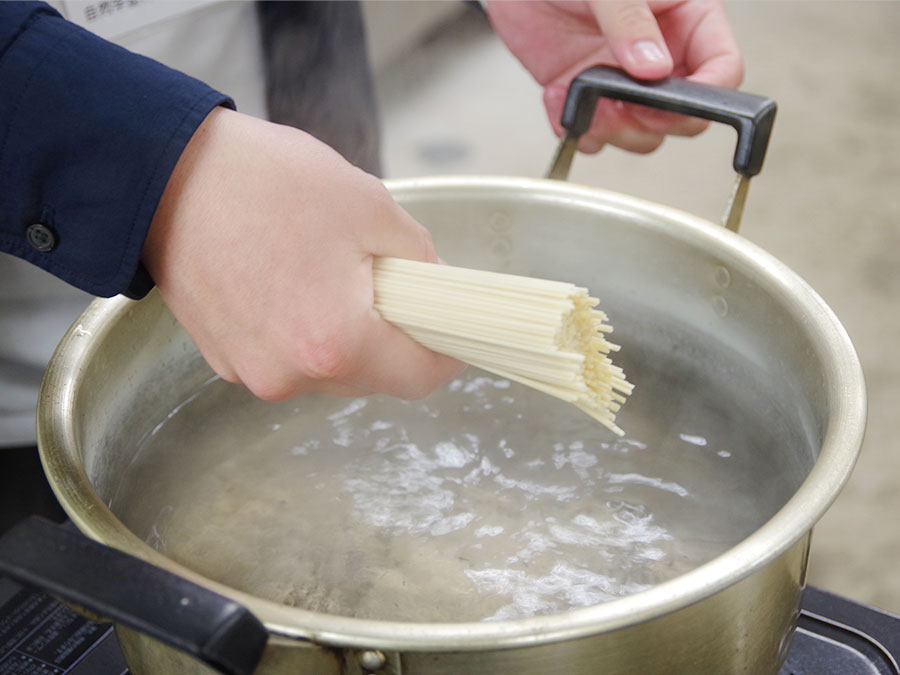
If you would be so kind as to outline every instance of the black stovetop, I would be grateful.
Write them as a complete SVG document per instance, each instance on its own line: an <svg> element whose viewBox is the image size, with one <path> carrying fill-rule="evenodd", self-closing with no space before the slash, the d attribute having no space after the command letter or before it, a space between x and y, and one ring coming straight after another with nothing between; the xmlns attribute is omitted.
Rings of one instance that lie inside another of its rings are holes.
<svg viewBox="0 0 900 675"><path fill-rule="evenodd" d="M89 621L44 594L24 588L8 579L0 577L0 675L124 675L128 673L110 626ZM786 662L779 675L900 675L900 617L809 586L803 596L802 611Z"/></svg>

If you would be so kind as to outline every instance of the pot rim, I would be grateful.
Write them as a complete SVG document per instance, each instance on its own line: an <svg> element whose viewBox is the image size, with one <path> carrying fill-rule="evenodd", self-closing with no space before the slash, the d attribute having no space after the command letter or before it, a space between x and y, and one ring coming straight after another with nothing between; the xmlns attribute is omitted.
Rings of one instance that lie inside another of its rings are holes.
<svg viewBox="0 0 900 675"><path fill-rule="evenodd" d="M65 511L84 534L193 581L243 604L275 634L340 647L406 650L467 651L489 647L497 649L543 644L622 629L675 611L720 592L771 563L812 530L849 478L863 439L866 413L865 385L859 360L847 333L821 297L792 270L755 244L713 223L675 209L614 192L552 180L496 176L445 176L384 181L396 198L413 196L426 191L527 193L532 198L607 207L645 216L651 227L676 228L680 236L691 238L765 272L768 281L802 313L815 347L826 367L824 379L831 414L819 457L798 490L772 518L743 541L707 563L647 590L597 605L544 616L492 622L424 623L372 620L322 614L275 603L215 582L169 559L133 535L101 501L76 458L72 402L81 369L117 318L135 303L123 297L95 300L63 337L44 378L38 408L38 442L46 474Z"/></svg>

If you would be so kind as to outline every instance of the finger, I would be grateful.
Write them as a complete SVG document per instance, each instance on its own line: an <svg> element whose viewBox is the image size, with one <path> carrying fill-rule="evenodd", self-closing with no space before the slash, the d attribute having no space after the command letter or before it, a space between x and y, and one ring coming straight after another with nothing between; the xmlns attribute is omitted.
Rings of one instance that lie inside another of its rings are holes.
<svg viewBox="0 0 900 675"><path fill-rule="evenodd" d="M675 6L657 17L661 29L672 35L671 50L676 54L680 54L679 61L672 74L697 82L727 88L737 88L743 79L743 64L736 39L732 31L722 3L717 0L692 0L692 2ZM680 115L639 106L630 106L632 116L644 127L655 132L681 136L693 136L699 134L709 126L709 122L695 117ZM682 35L674 29L673 24L680 23L691 28Z"/></svg>
<svg viewBox="0 0 900 675"><path fill-rule="evenodd" d="M694 4L677 8L675 13L690 10L696 14L691 20L694 24L687 43L682 46L684 62L682 66L683 71L679 74L695 81L727 88L737 88L741 84L744 74L744 66L739 47L722 3L716 0L695 0Z"/></svg>
<svg viewBox="0 0 900 675"><path fill-rule="evenodd" d="M647 153L658 147L662 142L665 131L646 126L634 119L630 112L631 106L618 101L602 98L598 103L589 130L579 138L578 151L587 154L596 154L607 144L611 144L640 153ZM550 121L557 135L561 135L563 129L559 123L566 95L566 89L559 85L551 85L544 90L544 101Z"/></svg>
<svg viewBox="0 0 900 675"><path fill-rule="evenodd" d="M688 137L697 135L703 131L709 126L709 122L701 118L659 110L636 104L626 104L626 109L629 115L644 129L654 133Z"/></svg>
<svg viewBox="0 0 900 675"><path fill-rule="evenodd" d="M698 82L728 88L737 88L743 80L744 74L744 64L739 54L734 52L727 52L711 58L706 61L693 73L687 79Z"/></svg>
<svg viewBox="0 0 900 675"><path fill-rule="evenodd" d="M278 401L309 393L325 393L341 396L361 396L373 393L372 389L361 383L352 381L352 369L348 367L351 362L347 353L347 360L343 361L341 340L337 338L331 343L338 345L333 352L339 353L334 363L334 373L329 373L325 376L318 372L314 372L302 357L310 354L300 350L300 358L289 348L277 350L257 339L248 340L243 344L234 347L231 354L234 365L230 369L233 376L227 378L217 370L221 377L229 381L243 384L258 398L269 401ZM320 362L314 365L321 367L321 355ZM353 364L361 361L354 359Z"/></svg>
<svg viewBox="0 0 900 675"><path fill-rule="evenodd" d="M638 130L632 127L626 127L617 132L614 136L606 140L600 140L587 133L579 139L578 150L585 154L594 154L600 151L606 145L612 145L637 154L648 154L661 146L665 138L665 134L657 134Z"/></svg>
<svg viewBox="0 0 900 675"><path fill-rule="evenodd" d="M591 8L601 30L606 37L613 52L620 65L631 75L640 79L656 79L668 76L673 70L673 60L654 16L646 2L639 0L601 0L590 2Z"/></svg>
<svg viewBox="0 0 900 675"><path fill-rule="evenodd" d="M303 332L292 337L293 350L287 367L274 369L275 373L295 373L322 383L311 389L309 384L300 380L294 385L317 391L331 391L331 385L351 383L368 391L376 391L408 399L422 398L464 366L458 361L431 351L383 318L374 306L372 257L349 275L345 275L338 288L328 296L336 299L316 310L316 321L305 323ZM349 294L345 289L358 289ZM258 359L247 359L252 364Z"/></svg>
<svg viewBox="0 0 900 675"><path fill-rule="evenodd" d="M370 197L371 211L369 215L371 227L360 230L360 249L376 257L396 257L428 262L437 262L438 258L430 233L396 202L382 183L373 177L378 184L372 187L373 193Z"/></svg>
<svg viewBox="0 0 900 675"><path fill-rule="evenodd" d="M567 89L565 85L558 83L554 83L544 88L543 95L543 100L548 119L554 132L558 136L562 136L564 130L561 124L561 118L567 94Z"/></svg>
<svg viewBox="0 0 900 675"><path fill-rule="evenodd" d="M352 373L353 381L364 383L373 390L408 399L422 398L443 382L464 368L464 364L454 359L431 351L382 318L375 309L371 308L370 321L362 330L367 337L367 344L376 347L358 352L365 357L361 372ZM440 260L436 252L430 233L400 206L391 202L384 217L391 224L383 228L366 242L366 248L375 257L391 256L439 264Z"/></svg>
<svg viewBox="0 0 900 675"><path fill-rule="evenodd" d="M665 139L665 135L636 130L634 127L625 127L610 143L610 144L630 152L638 154L647 154L652 152L661 146Z"/></svg>
<svg viewBox="0 0 900 675"><path fill-rule="evenodd" d="M590 129L579 140L578 150L588 154L596 152L602 148L604 144L610 144L632 152L643 154L651 152L660 146L664 139L664 135L645 128L635 121L622 101L602 99L598 102Z"/></svg>
<svg viewBox="0 0 900 675"><path fill-rule="evenodd" d="M624 103L624 111L631 118L631 122L636 128L658 135L694 136L708 128L708 122L699 118L658 110L643 105ZM552 127L557 136L562 135L563 130L560 122L567 92L563 85L554 84L545 88L543 96L545 108ZM595 115L590 128L579 148L582 152L594 153L600 150L606 142L611 142L613 134L608 121L602 113Z"/></svg>
<svg viewBox="0 0 900 675"><path fill-rule="evenodd" d="M350 285L356 288L368 287L370 293L356 296L356 308L349 308L349 316L356 317L349 325L324 327L324 336L314 336L309 341L315 353L323 343L340 339L340 363L333 372L311 372L312 378L329 382L352 382L371 390L409 399L420 398L431 392L439 384L464 367L462 363L429 350L404 333L397 327L385 321L372 305L374 281L371 263L375 257L397 257L434 263L439 262L429 231L398 205L381 182L374 179L368 186L369 221L372 226L359 231L361 252L369 256L369 260L358 270L360 275ZM308 352L300 361L309 362Z"/></svg>
<svg viewBox="0 0 900 675"><path fill-rule="evenodd" d="M419 399L427 395L437 386L463 370L464 364L450 357L431 351L415 341L396 327L385 321L374 310L371 319L365 329L365 347L359 351L363 359L361 372L351 374L354 381L370 389L409 400Z"/></svg>

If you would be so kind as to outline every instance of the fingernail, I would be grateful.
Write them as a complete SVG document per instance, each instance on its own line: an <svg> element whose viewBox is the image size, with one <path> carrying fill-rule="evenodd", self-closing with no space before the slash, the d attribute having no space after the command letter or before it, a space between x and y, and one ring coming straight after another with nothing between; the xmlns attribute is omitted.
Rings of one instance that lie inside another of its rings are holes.
<svg viewBox="0 0 900 675"><path fill-rule="evenodd" d="M658 44L652 41L644 40L633 44L631 52L633 57L637 63L653 64L668 63L668 57Z"/></svg>
<svg viewBox="0 0 900 675"><path fill-rule="evenodd" d="M550 85L545 88L544 95L546 103L560 104L565 101L567 91L566 87L559 85Z"/></svg>

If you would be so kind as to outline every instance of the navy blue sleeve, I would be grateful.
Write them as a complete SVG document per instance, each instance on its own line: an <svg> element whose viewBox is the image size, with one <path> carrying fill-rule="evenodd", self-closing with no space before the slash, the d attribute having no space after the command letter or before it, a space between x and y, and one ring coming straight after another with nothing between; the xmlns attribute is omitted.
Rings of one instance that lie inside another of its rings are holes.
<svg viewBox="0 0 900 675"><path fill-rule="evenodd" d="M160 197L187 142L211 110L219 105L234 106L229 98L197 80L107 42L61 18L51 7L38 2L0 2L0 249L35 264L71 284L95 295L108 296L123 292L137 298L152 286L140 263L141 250Z"/></svg>

